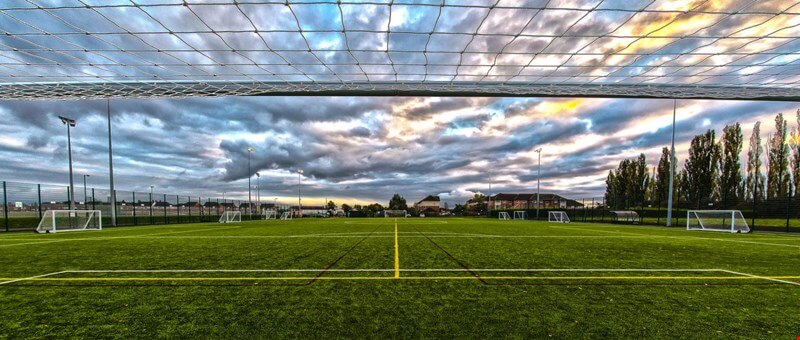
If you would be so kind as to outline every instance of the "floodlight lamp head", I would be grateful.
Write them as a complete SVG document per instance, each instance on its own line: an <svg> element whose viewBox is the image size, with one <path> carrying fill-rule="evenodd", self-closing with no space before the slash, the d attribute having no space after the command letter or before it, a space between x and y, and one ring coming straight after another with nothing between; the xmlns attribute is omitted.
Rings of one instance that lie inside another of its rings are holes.
<svg viewBox="0 0 800 340"><path fill-rule="evenodd" d="M541 153L542 149L541 147L534 150L534 151L538 153Z"/></svg>
<svg viewBox="0 0 800 340"><path fill-rule="evenodd" d="M247 152L251 153L255 150L251 147L248 147L247 150Z"/></svg>
<svg viewBox="0 0 800 340"><path fill-rule="evenodd" d="M260 173L258 172L256 172L255 175L260 178Z"/></svg>
<svg viewBox="0 0 800 340"><path fill-rule="evenodd" d="M305 172L301 169L299 169L298 168L297 173L302 174Z"/></svg>
<svg viewBox="0 0 800 340"><path fill-rule="evenodd" d="M58 116L63 124L68 125L71 127L75 127L76 125L76 121L73 119L61 116Z"/></svg>

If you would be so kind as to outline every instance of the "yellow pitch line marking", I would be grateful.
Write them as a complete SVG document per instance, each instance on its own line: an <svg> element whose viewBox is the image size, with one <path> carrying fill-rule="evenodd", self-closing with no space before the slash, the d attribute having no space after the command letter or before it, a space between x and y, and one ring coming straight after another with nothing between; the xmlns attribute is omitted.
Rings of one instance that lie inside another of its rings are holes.
<svg viewBox="0 0 800 340"><path fill-rule="evenodd" d="M247 281L270 280L308 280L310 277L176 277L172 278L160 277L77 277L67 278L40 277L24 279L19 281ZM724 280L761 280L757 277L733 276L611 276L591 276L567 277L549 276L545 277L525 276L489 276L482 279L507 280L699 280L703 279ZM473 276L405 276L398 279L411 280L474 280ZM384 276L376 276L372 277L366 276L349 277L345 276L321 276L317 280L391 280L399 278ZM800 276L773 276L769 278L792 279L800 279ZM0 280L5 280L10 278L0 278Z"/></svg>
<svg viewBox="0 0 800 340"><path fill-rule="evenodd" d="M394 237L395 255L395 264L394 268L395 270L394 274L394 278L400 278L400 272L399 251L399 247L398 226L395 218L395 233Z"/></svg>

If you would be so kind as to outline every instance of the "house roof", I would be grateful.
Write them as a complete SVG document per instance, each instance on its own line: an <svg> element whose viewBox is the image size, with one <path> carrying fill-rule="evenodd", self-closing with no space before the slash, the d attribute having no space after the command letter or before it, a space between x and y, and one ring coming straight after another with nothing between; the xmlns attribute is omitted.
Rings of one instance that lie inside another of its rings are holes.
<svg viewBox="0 0 800 340"><path fill-rule="evenodd" d="M441 197L433 195L429 195L427 196L418 202L416 203L429 202L439 202Z"/></svg>
<svg viewBox="0 0 800 340"><path fill-rule="evenodd" d="M504 201L525 200L536 201L537 193L499 193L491 196L491 200L496 201ZM567 199L559 195L548 193L540 193L539 196L539 200L543 201L560 200L567 200Z"/></svg>

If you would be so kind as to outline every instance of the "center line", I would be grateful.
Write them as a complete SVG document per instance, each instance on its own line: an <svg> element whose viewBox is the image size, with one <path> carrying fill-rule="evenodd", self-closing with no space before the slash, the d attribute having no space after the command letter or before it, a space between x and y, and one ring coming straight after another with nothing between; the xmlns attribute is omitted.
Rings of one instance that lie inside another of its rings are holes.
<svg viewBox="0 0 800 340"><path fill-rule="evenodd" d="M394 277L399 279L400 275L399 252L398 232L398 228L397 223L395 218L395 268L395 272Z"/></svg>

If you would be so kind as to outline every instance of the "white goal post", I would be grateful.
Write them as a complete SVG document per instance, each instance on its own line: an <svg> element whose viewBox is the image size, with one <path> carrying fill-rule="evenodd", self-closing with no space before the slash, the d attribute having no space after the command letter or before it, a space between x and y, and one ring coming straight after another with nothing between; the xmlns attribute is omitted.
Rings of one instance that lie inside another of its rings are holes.
<svg viewBox="0 0 800 340"><path fill-rule="evenodd" d="M241 212L237 211L226 211L220 216L219 223L241 222Z"/></svg>
<svg viewBox="0 0 800 340"><path fill-rule="evenodd" d="M399 217L406 218L407 216L407 211L405 210L385 210L384 213L384 217L386 218L395 217Z"/></svg>
<svg viewBox="0 0 800 340"><path fill-rule="evenodd" d="M524 211L514 211L513 218L515 220L525 220L526 218L526 212Z"/></svg>
<svg viewBox="0 0 800 340"><path fill-rule="evenodd" d="M499 212L498 216L499 220L509 220L511 219L509 214L507 213L509 212Z"/></svg>
<svg viewBox="0 0 800 340"><path fill-rule="evenodd" d="M277 211L271 210L263 210L262 213L262 219L267 220L273 219L277 219L276 212Z"/></svg>
<svg viewBox="0 0 800 340"><path fill-rule="evenodd" d="M548 214L548 222L565 223L569 223L571 222L566 212L564 211L549 211Z"/></svg>
<svg viewBox="0 0 800 340"><path fill-rule="evenodd" d="M293 216L291 212L283 212L281 215L280 220L292 220Z"/></svg>
<svg viewBox="0 0 800 340"><path fill-rule="evenodd" d="M740 210L689 210L687 213L687 230L717 231L735 233L749 233L750 229Z"/></svg>
<svg viewBox="0 0 800 340"><path fill-rule="evenodd" d="M100 210L46 210L35 231L39 233L51 233L70 231L102 230L102 214Z"/></svg>

